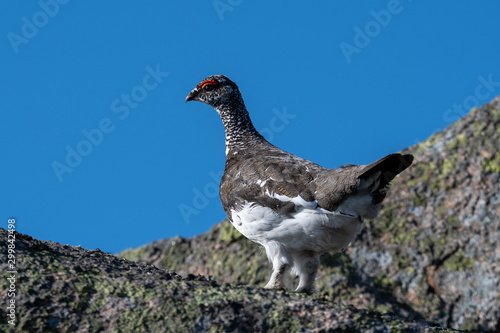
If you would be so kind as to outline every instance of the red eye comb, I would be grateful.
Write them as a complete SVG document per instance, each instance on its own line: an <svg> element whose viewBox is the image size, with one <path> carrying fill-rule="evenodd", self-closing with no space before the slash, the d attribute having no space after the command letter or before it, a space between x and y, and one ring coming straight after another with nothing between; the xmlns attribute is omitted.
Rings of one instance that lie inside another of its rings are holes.
<svg viewBox="0 0 500 333"><path fill-rule="evenodd" d="M203 88L208 85L216 85L217 83L217 81L213 80L204 80L206 81L201 82L201 88Z"/></svg>

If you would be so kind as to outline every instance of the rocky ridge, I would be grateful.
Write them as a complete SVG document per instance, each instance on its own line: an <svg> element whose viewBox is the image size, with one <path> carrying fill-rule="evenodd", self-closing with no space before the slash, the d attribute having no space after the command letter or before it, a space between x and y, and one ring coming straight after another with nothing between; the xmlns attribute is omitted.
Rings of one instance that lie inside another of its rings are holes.
<svg viewBox="0 0 500 333"><path fill-rule="evenodd" d="M317 282L317 297L381 313L393 313L406 318L436 322L445 327L468 330L500 332L500 248L497 244L500 234L500 96L491 102L473 110L468 115L423 142L402 152L415 154L415 163L395 180L377 220L367 222L357 240L345 253L324 255ZM264 285L271 272L271 268L261 247L247 240L225 221L214 226L209 232L191 239L175 238L158 241L139 248L123 252L120 256L162 268L175 270L181 274L203 274L221 282L259 286Z"/></svg>
<svg viewBox="0 0 500 333"><path fill-rule="evenodd" d="M0 331L5 332L232 332L399 332L452 332L430 323L406 319L393 314L358 309L351 305L331 302L327 297L316 297L280 291L270 291L254 286L220 283L204 276L189 274L181 276L171 271L160 269L152 265L140 264L97 250L93 251L57 243L38 240L26 235L15 233L16 269L18 273L14 282L1 278L0 283L0 299L5 300L15 299L15 325L8 323L10 311L4 306L0 307ZM0 248L7 248L7 230L0 228ZM0 267L4 273L9 269L3 255L0 260ZM15 298L7 295L10 288L15 289Z"/></svg>

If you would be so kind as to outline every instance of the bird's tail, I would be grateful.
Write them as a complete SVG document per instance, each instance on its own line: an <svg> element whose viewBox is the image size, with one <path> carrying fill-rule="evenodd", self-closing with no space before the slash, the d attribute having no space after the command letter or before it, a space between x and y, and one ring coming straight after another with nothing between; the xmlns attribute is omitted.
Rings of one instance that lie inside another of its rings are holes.
<svg viewBox="0 0 500 333"><path fill-rule="evenodd" d="M367 188L371 194L372 198L372 204L376 205L382 202L386 195L388 185L396 176L407 168L412 164L414 157L410 154L401 154L397 153L388 155L366 166L360 173L358 177Z"/></svg>

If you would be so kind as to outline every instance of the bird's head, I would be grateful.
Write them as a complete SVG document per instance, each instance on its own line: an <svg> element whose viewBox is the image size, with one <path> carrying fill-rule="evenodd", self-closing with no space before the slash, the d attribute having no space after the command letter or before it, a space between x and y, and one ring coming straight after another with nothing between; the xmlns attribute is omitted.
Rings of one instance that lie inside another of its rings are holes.
<svg viewBox="0 0 500 333"><path fill-rule="evenodd" d="M234 103L234 101L239 101L241 97L239 90L236 84L223 75L213 75L206 78L195 87L188 95L184 101L187 102L192 100L204 103L216 109L221 106Z"/></svg>

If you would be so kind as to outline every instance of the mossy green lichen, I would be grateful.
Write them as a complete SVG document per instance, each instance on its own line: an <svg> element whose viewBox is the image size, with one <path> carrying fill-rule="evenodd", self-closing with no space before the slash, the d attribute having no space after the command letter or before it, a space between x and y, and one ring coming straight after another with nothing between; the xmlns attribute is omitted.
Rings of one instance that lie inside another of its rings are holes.
<svg viewBox="0 0 500 333"><path fill-rule="evenodd" d="M119 255L119 257L129 260L133 261L137 261L143 258L146 258L152 255L152 254L151 250L147 247L146 246L142 246L137 248L129 249L122 251Z"/></svg>
<svg viewBox="0 0 500 333"><path fill-rule="evenodd" d="M430 185L431 193L434 196L438 194L441 191L445 190L445 183L443 179L439 178L433 180Z"/></svg>
<svg viewBox="0 0 500 333"><path fill-rule="evenodd" d="M480 331L478 325L477 320L470 318L466 319L465 319L461 326L460 324L460 329L463 330L471 332L476 332Z"/></svg>
<svg viewBox="0 0 500 333"><path fill-rule="evenodd" d="M417 155L423 154L429 151L429 149L433 147L436 143L443 140L443 131L441 131L434 134L426 140L412 147L412 153L416 154Z"/></svg>
<svg viewBox="0 0 500 333"><path fill-rule="evenodd" d="M383 275L379 275L374 279L375 285L382 289L387 290L393 291L397 286L397 283L391 278L387 276Z"/></svg>
<svg viewBox="0 0 500 333"><path fill-rule="evenodd" d="M462 271L473 268L475 260L471 258L466 257L463 249L460 249L451 256L444 262L444 265L448 270L453 271Z"/></svg>
<svg viewBox="0 0 500 333"><path fill-rule="evenodd" d="M406 184L407 184L408 187L414 187L416 185L416 181L415 179L411 179L409 180L408 180Z"/></svg>
<svg viewBox="0 0 500 333"><path fill-rule="evenodd" d="M434 210L434 214L435 216L438 220L442 220L445 218L446 214L446 208L444 204L444 200L442 198L437 205ZM431 187L432 189L432 186Z"/></svg>
<svg viewBox="0 0 500 333"><path fill-rule="evenodd" d="M451 226L454 227L456 227L460 225L461 223L459 219L454 215L449 215L446 220L446 223Z"/></svg>
<svg viewBox="0 0 500 333"><path fill-rule="evenodd" d="M500 120L500 109L492 109L491 112L493 116L493 119L496 120Z"/></svg>
<svg viewBox="0 0 500 333"><path fill-rule="evenodd" d="M414 206L416 207L420 206L424 206L427 204L428 200L427 196L421 195L423 196L416 195L412 195L411 198L412 201Z"/></svg>
<svg viewBox="0 0 500 333"><path fill-rule="evenodd" d="M479 121L475 121L472 123L472 127L474 127L474 134L473 132L474 137L478 137L482 135L484 130L486 126L487 125L483 122Z"/></svg>
<svg viewBox="0 0 500 333"><path fill-rule="evenodd" d="M413 242L418 232L416 229L412 229L406 230L402 228L398 231L394 230L390 236L390 240L392 243L404 245L402 244L409 244ZM409 223L405 220L400 220L400 225L405 225L403 224Z"/></svg>
<svg viewBox="0 0 500 333"><path fill-rule="evenodd" d="M445 176L451 173L456 170L457 164L457 158L456 154L453 154L452 156L444 160L442 165L441 168L441 175L444 176Z"/></svg>
<svg viewBox="0 0 500 333"><path fill-rule="evenodd" d="M219 238L222 241L227 244L229 244L243 238L245 237L235 228L232 225L229 221L224 221L220 231Z"/></svg>
<svg viewBox="0 0 500 333"><path fill-rule="evenodd" d="M495 153L497 154L494 154L488 158L484 159L481 165L483 169L487 172L500 173L500 153Z"/></svg>
<svg viewBox="0 0 500 333"><path fill-rule="evenodd" d="M450 152L455 150L459 148L463 148L467 146L468 139L466 135L463 133L459 133L455 138L455 139L450 142L446 145L447 150Z"/></svg>
<svg viewBox="0 0 500 333"><path fill-rule="evenodd" d="M446 250L446 245L448 241L445 235L440 235L432 234L422 238L418 242L418 249L420 253L425 253L433 257L437 257L438 258L443 256Z"/></svg>
<svg viewBox="0 0 500 333"><path fill-rule="evenodd" d="M428 180L432 173L432 171L435 167L436 166L432 163L419 163L414 166L415 170L416 176L420 181L424 182L428 181Z"/></svg>

